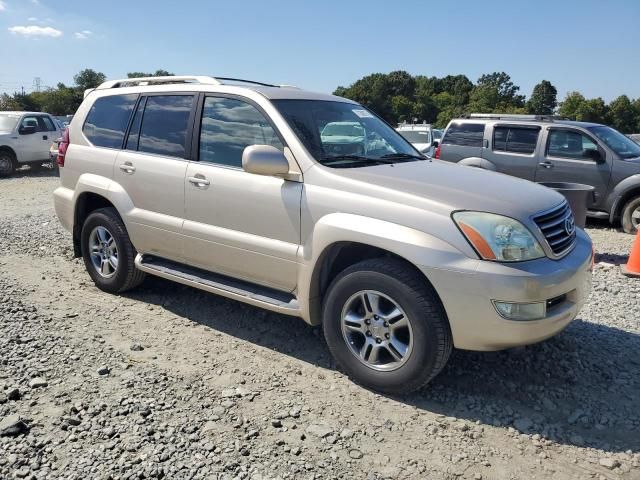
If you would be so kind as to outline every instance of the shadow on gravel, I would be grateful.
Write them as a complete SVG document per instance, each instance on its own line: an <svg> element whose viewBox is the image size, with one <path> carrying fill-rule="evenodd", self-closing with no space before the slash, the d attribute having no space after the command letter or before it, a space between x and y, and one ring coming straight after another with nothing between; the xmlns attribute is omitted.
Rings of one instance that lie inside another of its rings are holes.
<svg viewBox="0 0 640 480"><path fill-rule="evenodd" d="M577 319L564 333L543 343L510 351L481 353L477 352L455 351L443 372L422 391L393 399L427 411L495 426L512 427L524 433L537 434L563 444L594 447L607 451L640 451L640 335ZM319 329L312 329L299 319L275 314L157 278L148 278L140 289L126 296L161 306L179 316L243 340L327 369L335 368Z"/></svg>
<svg viewBox="0 0 640 480"><path fill-rule="evenodd" d="M51 167L43 165L42 167L35 169L29 166L24 166L16 170L13 175L6 177L0 177L0 181L13 179L20 178L36 178L57 177L58 175L57 171Z"/></svg>

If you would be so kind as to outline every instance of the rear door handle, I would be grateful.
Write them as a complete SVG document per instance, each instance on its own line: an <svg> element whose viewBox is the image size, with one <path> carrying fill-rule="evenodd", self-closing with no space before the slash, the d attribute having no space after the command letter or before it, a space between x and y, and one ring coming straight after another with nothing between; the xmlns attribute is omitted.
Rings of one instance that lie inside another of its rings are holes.
<svg viewBox="0 0 640 480"><path fill-rule="evenodd" d="M210 181L205 178L206 177L200 176L193 176L188 178L189 182L197 187L201 188L210 185Z"/></svg>
<svg viewBox="0 0 640 480"><path fill-rule="evenodd" d="M553 163L546 161L544 162L539 163L539 166L541 166L548 169L553 168Z"/></svg>
<svg viewBox="0 0 640 480"><path fill-rule="evenodd" d="M129 174L133 174L134 173L136 169L131 163L127 162L125 163L120 165L119 168L124 172Z"/></svg>
<svg viewBox="0 0 640 480"><path fill-rule="evenodd" d="M48 136L47 135L43 135L43 140L48 140Z"/></svg>

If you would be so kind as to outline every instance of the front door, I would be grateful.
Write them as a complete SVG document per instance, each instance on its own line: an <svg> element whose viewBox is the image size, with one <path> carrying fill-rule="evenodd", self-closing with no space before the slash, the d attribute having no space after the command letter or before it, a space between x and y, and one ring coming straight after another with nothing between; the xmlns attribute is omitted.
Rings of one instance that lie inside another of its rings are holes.
<svg viewBox="0 0 640 480"><path fill-rule="evenodd" d="M34 162L43 159L42 154L42 138L43 132L39 131L40 129L37 116L34 115L24 116L20 124L18 132L18 162L23 163ZM31 133L24 133L23 127L31 127L35 128L35 132ZM48 154L48 145L47 147L47 156Z"/></svg>
<svg viewBox="0 0 640 480"><path fill-rule="evenodd" d="M124 150L118 153L114 169L114 179L128 195L132 202L131 209L127 212L128 230L136 249L142 253L151 254L177 261L182 261L182 227L184 211L184 181L188 163L190 135L196 96L192 94L163 94L142 97L136 110Z"/></svg>
<svg viewBox="0 0 640 480"><path fill-rule="evenodd" d="M595 198L590 195L588 199L588 209L594 209L602 208L606 195L611 173L611 158L607 159L604 149L598 147L596 140L585 133L575 129L562 127L548 127L544 155L540 156L535 178L535 182L569 182L590 185L595 188Z"/></svg>
<svg viewBox="0 0 640 480"><path fill-rule="evenodd" d="M188 166L185 182L185 219L183 231L185 236L185 259L191 265L290 292L295 288L297 276L296 256L300 240L300 206L303 184L279 178L248 173L242 169L242 154L245 147L256 144L269 145L284 150L284 145L276 130L259 107L245 99L221 96L205 96L203 104L197 161L191 161Z"/></svg>

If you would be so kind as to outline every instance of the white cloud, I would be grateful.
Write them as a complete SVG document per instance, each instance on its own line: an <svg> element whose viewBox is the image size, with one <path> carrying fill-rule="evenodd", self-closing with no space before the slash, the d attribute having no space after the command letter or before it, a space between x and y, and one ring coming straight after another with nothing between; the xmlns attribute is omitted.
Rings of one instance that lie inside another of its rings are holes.
<svg viewBox="0 0 640 480"><path fill-rule="evenodd" d="M31 0L31 3L35 5L40 5L40 1L38 0Z"/></svg>
<svg viewBox="0 0 640 480"><path fill-rule="evenodd" d="M0 11L2 11L6 10L6 3L2 1L0 1Z"/></svg>
<svg viewBox="0 0 640 480"><path fill-rule="evenodd" d="M38 20L38 18L36 17L29 17L28 20L30 22L37 22Z"/></svg>
<svg viewBox="0 0 640 480"><path fill-rule="evenodd" d="M37 37L41 36L57 38L63 35L62 31L55 29L51 27L42 27L34 25L27 26L14 26L7 29L12 33L22 35L26 37Z"/></svg>
<svg viewBox="0 0 640 480"><path fill-rule="evenodd" d="M93 32L89 30L84 30L80 32L75 32L74 35L76 39L82 39L80 40L86 39L93 35Z"/></svg>

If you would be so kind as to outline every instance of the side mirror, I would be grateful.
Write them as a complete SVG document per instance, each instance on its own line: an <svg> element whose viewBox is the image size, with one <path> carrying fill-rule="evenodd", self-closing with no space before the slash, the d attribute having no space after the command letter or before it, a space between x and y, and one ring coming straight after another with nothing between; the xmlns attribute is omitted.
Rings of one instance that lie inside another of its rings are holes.
<svg viewBox="0 0 640 480"><path fill-rule="evenodd" d="M26 126L21 126L19 129L19 133L23 135L27 135L36 133L36 126L30 125Z"/></svg>
<svg viewBox="0 0 640 480"><path fill-rule="evenodd" d="M272 176L285 175L289 173L289 162L281 151L272 146L266 145L251 145L244 149L242 157L242 164L243 168L246 172L259 175Z"/></svg>
<svg viewBox="0 0 640 480"><path fill-rule="evenodd" d="M603 154L604 152L600 151L600 149L587 149L585 152L587 157L597 163L602 163L606 160Z"/></svg>
<svg viewBox="0 0 640 480"><path fill-rule="evenodd" d="M434 149L438 147L439 146L439 142L438 140L434 140L432 143L432 146Z"/></svg>

